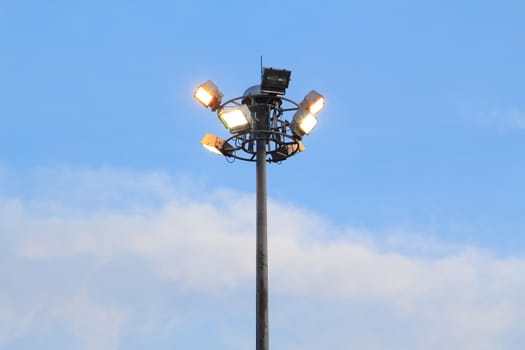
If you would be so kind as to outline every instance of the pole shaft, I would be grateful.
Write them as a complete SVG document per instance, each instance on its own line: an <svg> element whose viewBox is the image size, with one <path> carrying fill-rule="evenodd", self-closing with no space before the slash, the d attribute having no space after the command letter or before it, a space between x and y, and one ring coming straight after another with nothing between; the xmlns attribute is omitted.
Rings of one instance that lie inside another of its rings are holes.
<svg viewBox="0 0 525 350"><path fill-rule="evenodd" d="M257 139L256 150L256 248L256 350L269 350L268 312L268 266L267 243L267 192L266 185L267 181L266 176L266 139L261 137Z"/></svg>

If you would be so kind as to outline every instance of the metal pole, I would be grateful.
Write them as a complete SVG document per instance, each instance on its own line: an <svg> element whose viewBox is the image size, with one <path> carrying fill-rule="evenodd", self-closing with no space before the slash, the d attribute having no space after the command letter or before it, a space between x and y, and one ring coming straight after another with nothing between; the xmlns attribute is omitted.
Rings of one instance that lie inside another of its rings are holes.
<svg viewBox="0 0 525 350"><path fill-rule="evenodd" d="M256 142L256 336L256 350L269 350L268 314L268 266L267 243L267 205L266 172L266 138L260 135Z"/></svg>

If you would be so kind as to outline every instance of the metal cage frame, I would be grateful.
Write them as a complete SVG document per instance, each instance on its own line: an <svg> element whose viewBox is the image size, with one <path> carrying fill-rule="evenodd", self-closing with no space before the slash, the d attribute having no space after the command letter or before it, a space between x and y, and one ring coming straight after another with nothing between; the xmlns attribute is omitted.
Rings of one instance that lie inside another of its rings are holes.
<svg viewBox="0 0 525 350"><path fill-rule="evenodd" d="M226 107L233 106L237 106L243 104L247 105L254 116L254 124L248 129L233 133L230 137L225 140L232 148L228 148L228 153L224 155L229 158L252 162L256 162L256 141L261 140L265 140L266 146L266 162L271 163L280 163L290 157L301 151L301 138L293 133L290 126L291 122L283 117L286 112L294 112L301 108L300 104L288 98L273 94L261 93L256 95L242 96L228 100L220 105L217 112ZM284 149L292 151L287 154L280 152Z"/></svg>

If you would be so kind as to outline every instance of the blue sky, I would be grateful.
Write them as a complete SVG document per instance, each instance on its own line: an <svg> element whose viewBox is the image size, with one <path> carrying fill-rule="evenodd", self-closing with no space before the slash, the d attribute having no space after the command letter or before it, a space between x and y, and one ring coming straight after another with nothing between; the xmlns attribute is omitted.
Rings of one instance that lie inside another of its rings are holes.
<svg viewBox="0 0 525 350"><path fill-rule="evenodd" d="M345 348L378 349L517 349L524 343L525 241L525 162L525 68L525 5L520 1L275 1L255 3L202 1L198 4L179 1L0 1L0 281L0 349L149 349L248 349L254 346L254 165L248 162L231 164L202 150L199 141L206 132L228 135L215 116L192 99L193 88L207 79L215 81L228 98L241 95L246 88L258 83L261 54L265 65L293 71L287 97L298 100L314 88L328 99L316 129L304 140L307 150L284 163L268 167L270 266L270 335L272 347L291 349Z"/></svg>

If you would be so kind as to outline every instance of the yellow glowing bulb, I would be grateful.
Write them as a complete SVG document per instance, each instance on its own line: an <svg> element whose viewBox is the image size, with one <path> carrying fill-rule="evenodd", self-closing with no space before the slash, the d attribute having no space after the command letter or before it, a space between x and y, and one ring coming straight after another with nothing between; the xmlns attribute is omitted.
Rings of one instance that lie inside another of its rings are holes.
<svg viewBox="0 0 525 350"><path fill-rule="evenodd" d="M318 121L316 117L312 114L308 113L300 123L299 126L305 134L309 134L313 129L316 125Z"/></svg>
<svg viewBox="0 0 525 350"><path fill-rule="evenodd" d="M315 102L310 105L309 110L312 114L316 114L323 109L325 102L323 97L319 97Z"/></svg>
<svg viewBox="0 0 525 350"><path fill-rule="evenodd" d="M195 98L201 102L201 103L207 107L210 105L213 99L213 95L211 93L201 86L202 87L199 87L195 93Z"/></svg>

